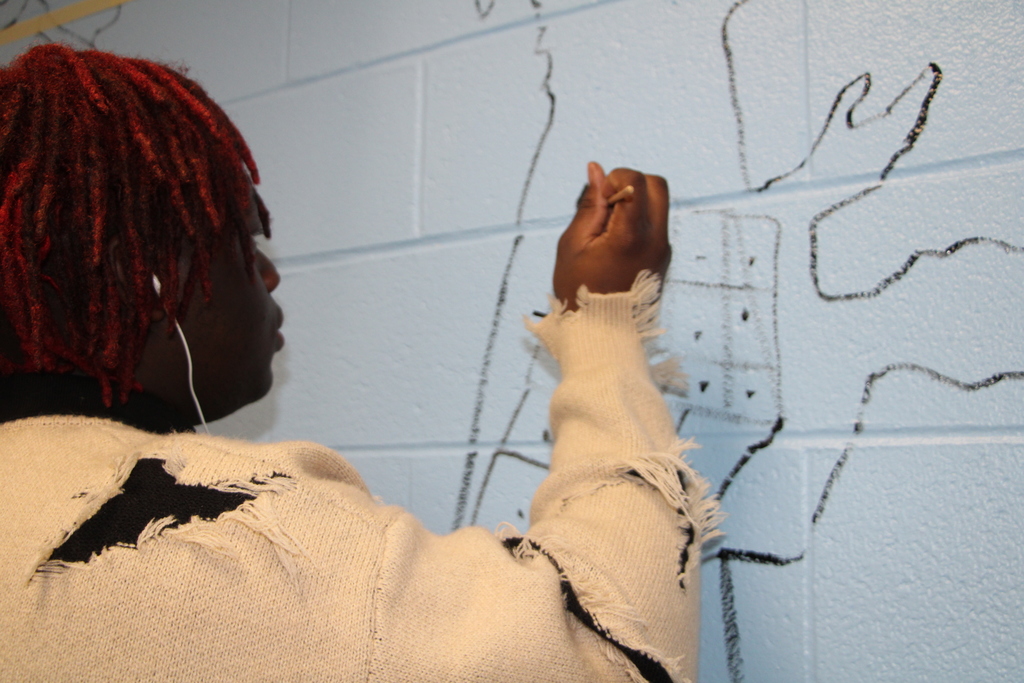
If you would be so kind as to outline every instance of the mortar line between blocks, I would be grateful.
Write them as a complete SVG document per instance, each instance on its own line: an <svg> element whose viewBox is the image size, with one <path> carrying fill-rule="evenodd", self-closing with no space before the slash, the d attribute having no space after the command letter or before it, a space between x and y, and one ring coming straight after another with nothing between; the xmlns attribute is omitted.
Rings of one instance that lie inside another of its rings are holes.
<svg viewBox="0 0 1024 683"><path fill-rule="evenodd" d="M422 239L423 205L423 195L425 159L426 90L427 67L425 61L421 56L416 62L415 107L414 138L414 153L412 199L412 234L414 239Z"/></svg>
<svg viewBox="0 0 1024 683"><path fill-rule="evenodd" d="M422 234L412 239L342 248L313 253L274 257L279 270L283 274L307 271L360 260L387 256L427 247L466 243L515 234L565 229L573 215L567 213L558 216L528 220L518 226L512 223L497 224L433 234ZM763 193L741 190L706 196L673 199L670 203L671 210L688 210L721 207L738 208L744 205L772 201L778 201L786 197L804 195L861 185L866 181L874 182L875 176L871 173L778 185ZM886 182L895 185L914 179L951 173L987 170L999 166L1010 166L1024 162L1024 148L926 164L908 169L895 168Z"/></svg>
<svg viewBox="0 0 1024 683"><path fill-rule="evenodd" d="M807 0L802 3L803 42L803 63L804 70L803 95L805 110L806 141L805 149L810 149L814 139L814 135L810 97L811 84L810 59L810 34L809 8ZM808 161L808 166L805 177L814 178L814 168L815 160L812 154Z"/></svg>
<svg viewBox="0 0 1024 683"><path fill-rule="evenodd" d="M292 31L292 22L293 0L288 0L287 14L286 19L284 49L285 83L289 82L291 75L290 53L291 49Z"/></svg>
<svg viewBox="0 0 1024 683"><path fill-rule="evenodd" d="M591 3L538 15L534 14L498 25L467 32L460 35L444 39L422 46L407 49L363 62L355 62L345 66L318 74L292 79L289 73L287 82L221 102L221 106L229 106L274 93L288 90L335 77L360 71L419 56L461 43L539 23L546 22L579 13L594 10L602 6L629 1L627 0L596 0Z"/></svg>

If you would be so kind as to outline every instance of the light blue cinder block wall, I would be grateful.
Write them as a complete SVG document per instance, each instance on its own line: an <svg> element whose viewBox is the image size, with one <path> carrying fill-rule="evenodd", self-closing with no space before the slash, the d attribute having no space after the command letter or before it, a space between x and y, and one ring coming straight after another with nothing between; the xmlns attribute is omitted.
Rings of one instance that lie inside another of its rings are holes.
<svg viewBox="0 0 1024 683"><path fill-rule="evenodd" d="M388 0L138 0L49 34L49 38L186 63L243 129L261 167L276 234L268 249L280 265L288 344L275 363L276 387L266 400L217 425L218 432L260 439L312 439L334 446L354 460L377 495L411 509L439 533L464 524L526 523L530 493L544 473L546 401L557 380L518 322L521 314L544 308L557 236L566 223L589 158L663 174L671 183L675 256L665 297L665 350L684 355L692 391L667 399L684 435L696 435L705 446L693 459L723 493L726 538L707 552L701 681L1024 681L1024 467L1024 234L1023 5L1017 0L931 2L924 0ZM42 12L39 0L0 9L4 22ZM5 59L27 46L24 42L3 47Z"/></svg>

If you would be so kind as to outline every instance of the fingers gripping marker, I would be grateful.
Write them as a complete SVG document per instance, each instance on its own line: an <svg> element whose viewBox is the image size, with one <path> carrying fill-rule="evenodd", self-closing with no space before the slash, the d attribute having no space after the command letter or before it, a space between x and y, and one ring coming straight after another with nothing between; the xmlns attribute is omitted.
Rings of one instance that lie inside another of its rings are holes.
<svg viewBox="0 0 1024 683"><path fill-rule="evenodd" d="M628 185L608 198L607 202L609 206L611 206L620 201L632 196L635 190L633 185Z"/></svg>

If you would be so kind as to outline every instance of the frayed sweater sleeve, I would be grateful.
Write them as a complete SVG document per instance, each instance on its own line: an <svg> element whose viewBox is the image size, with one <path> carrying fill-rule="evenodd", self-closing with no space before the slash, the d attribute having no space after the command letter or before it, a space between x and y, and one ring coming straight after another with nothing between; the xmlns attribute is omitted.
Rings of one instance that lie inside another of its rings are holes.
<svg viewBox="0 0 1024 683"><path fill-rule="evenodd" d="M717 533L718 503L708 495L708 483L687 464L682 454L697 445L677 439L673 422L649 367L643 341L660 334L657 323L659 283L655 276L641 272L630 292L603 295L580 290L578 311L565 312L560 302L552 301L552 313L538 323L526 323L561 365L562 379L551 401L550 420L555 440L549 476L537 491L532 505L530 530L521 538L512 540L523 554L540 553L559 569L569 609L627 660L631 676L646 680L695 678L699 624L699 564L701 543Z"/></svg>

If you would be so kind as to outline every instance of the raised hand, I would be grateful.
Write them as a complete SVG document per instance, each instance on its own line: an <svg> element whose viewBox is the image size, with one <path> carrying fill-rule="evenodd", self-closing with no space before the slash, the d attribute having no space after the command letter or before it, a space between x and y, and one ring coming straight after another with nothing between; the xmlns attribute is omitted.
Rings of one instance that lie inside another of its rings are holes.
<svg viewBox="0 0 1024 683"><path fill-rule="evenodd" d="M640 270L648 270L663 277L671 260L671 247L668 240L668 187L664 178L654 175L646 175L631 169L617 168L606 176L599 163L591 162L588 166L588 184L578 202L576 215L559 240L553 283L556 297L566 302L568 311L577 309L576 294L582 284L594 293L611 293L629 290ZM628 186L634 187L633 193L610 205L608 199Z"/></svg>

